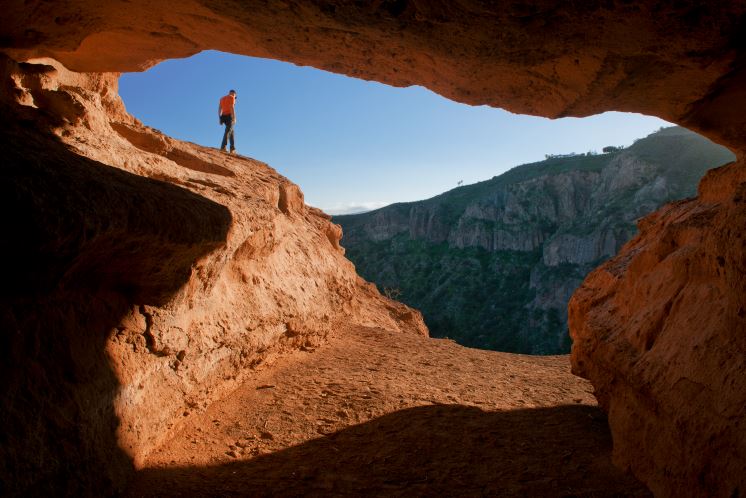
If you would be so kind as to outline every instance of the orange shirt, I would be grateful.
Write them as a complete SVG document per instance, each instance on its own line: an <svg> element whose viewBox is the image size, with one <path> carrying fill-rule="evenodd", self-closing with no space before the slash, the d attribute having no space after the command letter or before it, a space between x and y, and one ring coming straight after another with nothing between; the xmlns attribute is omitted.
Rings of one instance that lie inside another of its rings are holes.
<svg viewBox="0 0 746 498"><path fill-rule="evenodd" d="M235 96L230 94L223 96L220 100L220 115L232 115L235 103Z"/></svg>

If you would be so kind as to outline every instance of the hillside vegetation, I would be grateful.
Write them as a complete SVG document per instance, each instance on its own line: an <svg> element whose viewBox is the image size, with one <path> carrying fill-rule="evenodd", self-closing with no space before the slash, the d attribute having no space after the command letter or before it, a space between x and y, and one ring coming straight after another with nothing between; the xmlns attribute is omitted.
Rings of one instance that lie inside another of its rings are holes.
<svg viewBox="0 0 746 498"><path fill-rule="evenodd" d="M523 165L483 182L460 187L423 201L395 204L371 212L334 218L344 229L342 244L360 274L386 293L422 311L433 337L450 337L463 345L505 351L538 354L564 353L570 349L566 323L566 303L586 274L613 254L636 233L635 221L668 202L695 195L698 181L707 170L735 160L732 152L682 127L664 128L627 148L607 154L552 157L544 161Z"/></svg>

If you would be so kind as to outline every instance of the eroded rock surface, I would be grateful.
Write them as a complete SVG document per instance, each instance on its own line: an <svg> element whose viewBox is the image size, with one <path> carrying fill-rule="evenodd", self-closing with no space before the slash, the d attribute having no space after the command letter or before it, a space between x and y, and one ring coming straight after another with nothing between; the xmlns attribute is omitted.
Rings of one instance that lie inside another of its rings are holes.
<svg viewBox="0 0 746 498"><path fill-rule="evenodd" d="M598 408L589 383L571 374L566 356L527 356L465 348L450 341L357 326L333 331L326 343L314 351L287 354L271 368L264 369L222 401L190 420L175 436L153 452L125 495L134 497L201 496L495 496L508 497L599 496L650 497L650 492L630 475L612 466L611 441L603 412Z"/></svg>
<svg viewBox="0 0 746 498"><path fill-rule="evenodd" d="M3 148L8 151L3 183L13 204L8 225L26 237L4 242L11 268L2 315L6 355L27 361L4 363L6 440L29 413L40 429L29 433L27 451L50 463L51 474L66 477L75 464L54 459L80 447L81 462L103 462L98 439L117 418L106 411L107 397L146 406L135 394L123 398L111 390L116 378L99 363L80 361L105 347L132 351L171 387L194 393L211 378L188 374L195 350L211 356L205 367L222 379L248 360L221 348L243 332L226 327L248 299L256 299L257 326L266 326L251 351L282 336L284 343L320 336L324 327L297 334L296 314L332 321L319 314L318 299L362 310L368 306L370 289L357 282L335 246L336 230L312 210L284 213L279 204L282 179L255 162L215 157L203 148L171 140L117 115L116 97L106 75L79 75L62 92L47 85L54 80L47 69L25 66L3 82ZM706 3L673 0L564 2L518 0L510 3L430 1L323 2L214 0L105 2L63 0L59 2L14 2L4 5L0 48L16 60L52 55L77 71L140 70L160 60L212 49L276 58L397 85L421 84L459 101L548 116L583 115L614 109L657 115L700 132L742 154L746 144L745 4L739 0ZM628 463L659 494L673 493L743 495L743 380L743 304L744 163L740 163L707 177L699 201L676 205L648 219L643 234L612 262L589 278L574 304L575 366L597 385L601 402L609 409L619 463ZM284 269L292 240L326 243L308 252L302 268ZM370 320L417 316L373 296L385 311L358 315ZM205 342L178 351L191 324L205 325ZM120 428L151 442L161 436L137 426L137 420ZM186 222L165 223L157 206L174 206ZM328 286L321 299L302 285L308 276ZM17 441L2 440L6 463L15 464ZM115 330L129 316L117 342L101 340L101 330ZM116 375L139 387L139 380L123 365ZM241 199L239 184L257 188L249 199ZM38 107L20 113L11 100ZM106 127L112 119L123 124L116 135ZM65 384L89 386L72 396ZM74 417L98 412L92 423ZM50 127L60 130L56 139L45 132ZM56 364L55 370L45 370L46 359ZM167 429L168 418L152 422ZM232 285L246 277L247 288ZM666 277L682 286L679 294ZM164 221L155 231L151 219ZM302 299L286 301L296 291ZM636 433L652 435L643 442Z"/></svg>
<svg viewBox="0 0 746 498"><path fill-rule="evenodd" d="M312 2L292 0L188 0L175 5L166 0L136 0L124 3L66 1L11 4L4 12L2 47L18 60L30 57L53 56L75 71L139 71L164 59L187 56L208 49L279 59L400 86L420 84L457 101L498 106L516 112L548 116L587 115L611 109L654 114L704 133L731 147L746 143L742 114L732 103L746 100L746 71L743 65L744 2L729 0L713 3L666 0L635 2L618 1L558 2L543 0L518 0L506 3L475 1L455 3L447 0L385 0L369 2L338 0Z"/></svg>
<svg viewBox="0 0 746 498"><path fill-rule="evenodd" d="M20 64L4 60L3 123L17 123L2 129L4 221L10 236L3 239L2 250L8 269L2 283L3 362L2 403L4 480L10 493L99 494L107 480L111 490L121 486L134 461L135 466L180 423L234 389L256 365L272 361L279 351L316 347L340 321L411 333L428 334L419 313L379 295L375 288L358 277L339 245L340 232L321 211L305 206L301 190L263 163L172 139L129 118L116 94L116 75L83 75L69 72L52 60Z"/></svg>
<svg viewBox="0 0 746 498"><path fill-rule="evenodd" d="M610 414L616 464L633 470L659 496L737 496L746 485L746 281L743 274L746 269L746 187L743 164L732 164L709 173L700 184L700 198L671 204L640 222L640 234L623 248L620 254L592 273L572 298L569 308L570 328L574 343L572 352L573 372L593 380L599 402ZM721 185L740 185L732 197Z"/></svg>

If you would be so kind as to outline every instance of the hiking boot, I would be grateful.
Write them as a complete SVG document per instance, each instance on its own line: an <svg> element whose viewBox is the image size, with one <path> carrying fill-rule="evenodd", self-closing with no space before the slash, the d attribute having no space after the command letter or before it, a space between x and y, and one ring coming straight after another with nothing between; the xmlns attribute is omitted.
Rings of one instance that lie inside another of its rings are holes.
<svg viewBox="0 0 746 498"><path fill-rule="evenodd" d="M231 155L232 154L236 154L236 149L234 148L230 150Z"/></svg>
<svg viewBox="0 0 746 498"><path fill-rule="evenodd" d="M222 152L227 152L226 148L225 147L221 147L220 150Z"/></svg>

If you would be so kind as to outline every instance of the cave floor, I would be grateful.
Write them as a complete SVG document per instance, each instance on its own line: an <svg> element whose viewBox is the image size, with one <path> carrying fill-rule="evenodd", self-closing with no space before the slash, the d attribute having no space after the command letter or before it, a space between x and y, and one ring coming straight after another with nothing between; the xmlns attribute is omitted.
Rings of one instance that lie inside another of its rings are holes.
<svg viewBox="0 0 746 498"><path fill-rule="evenodd" d="M178 433L150 456L128 491L129 496L516 496L651 496L644 486L611 464L611 440L605 416L595 403L590 384L570 374L568 356L532 357L464 348L447 339L435 339L364 328L337 331L326 344L314 350L289 354L262 370L225 399L186 420Z"/></svg>

